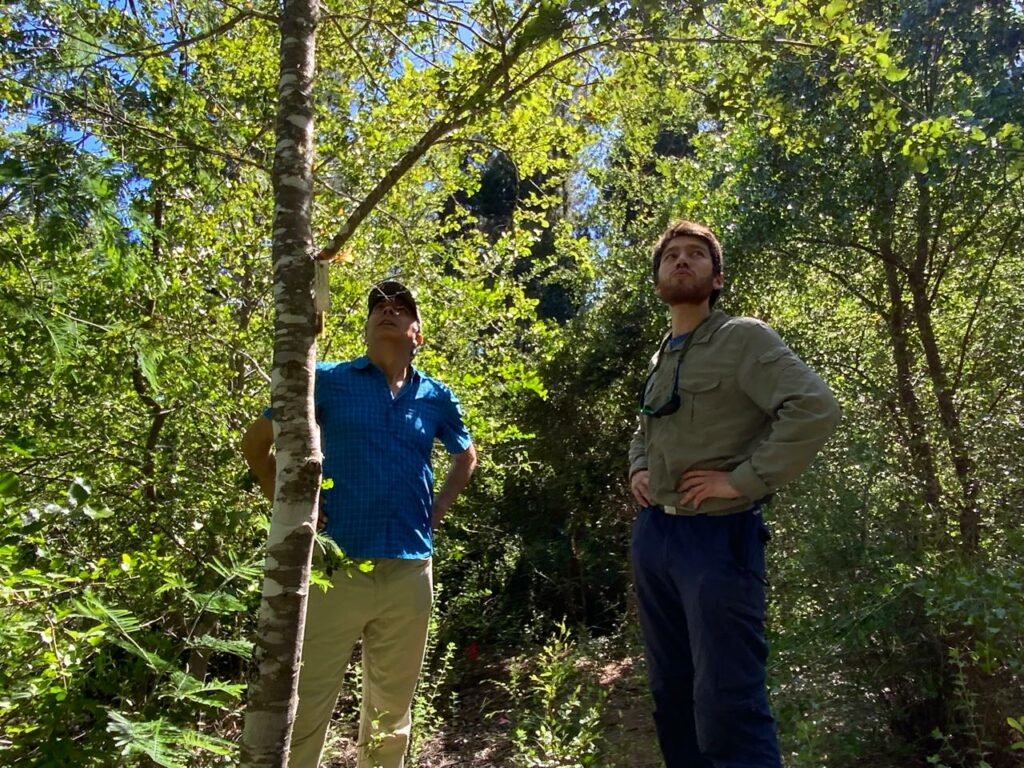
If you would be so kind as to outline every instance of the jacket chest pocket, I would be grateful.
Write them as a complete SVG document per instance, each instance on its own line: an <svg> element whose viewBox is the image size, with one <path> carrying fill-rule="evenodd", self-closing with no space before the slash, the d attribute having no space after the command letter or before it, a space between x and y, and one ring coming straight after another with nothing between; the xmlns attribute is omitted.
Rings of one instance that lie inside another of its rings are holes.
<svg viewBox="0 0 1024 768"><path fill-rule="evenodd" d="M688 423L695 426L706 425L715 422L719 405L718 401L722 391L721 378L702 376L695 379L681 381L679 386L681 398L681 409Z"/></svg>

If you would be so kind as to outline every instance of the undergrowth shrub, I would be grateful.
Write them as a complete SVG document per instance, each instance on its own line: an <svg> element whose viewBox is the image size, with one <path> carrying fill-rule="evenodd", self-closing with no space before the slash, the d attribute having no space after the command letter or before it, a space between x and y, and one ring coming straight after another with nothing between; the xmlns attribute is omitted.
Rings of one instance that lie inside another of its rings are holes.
<svg viewBox="0 0 1024 768"><path fill-rule="evenodd" d="M512 699L512 740L516 749L515 764L532 768L564 768L599 765L602 743L600 716L606 694L582 664L589 656L587 642L576 642L563 622L534 656L514 661L511 665L507 689Z"/></svg>

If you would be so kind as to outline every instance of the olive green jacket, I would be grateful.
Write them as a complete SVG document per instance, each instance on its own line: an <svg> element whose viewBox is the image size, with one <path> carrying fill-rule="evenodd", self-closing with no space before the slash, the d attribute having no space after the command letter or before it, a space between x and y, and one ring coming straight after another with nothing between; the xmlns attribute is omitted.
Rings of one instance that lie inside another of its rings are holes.
<svg viewBox="0 0 1024 768"><path fill-rule="evenodd" d="M630 475L647 468L653 502L678 507L681 494L675 490L683 473L692 469L728 470L730 484L743 495L738 499L708 498L697 508L678 508L689 513L725 514L745 509L795 478L815 457L837 425L840 410L827 384L786 346L779 336L763 322L749 317L734 317L716 309L695 331L678 373L679 409L672 414L658 418L643 415L630 446ZM677 365L684 350L666 350L667 337L652 360L643 403L656 410L672 398Z"/></svg>

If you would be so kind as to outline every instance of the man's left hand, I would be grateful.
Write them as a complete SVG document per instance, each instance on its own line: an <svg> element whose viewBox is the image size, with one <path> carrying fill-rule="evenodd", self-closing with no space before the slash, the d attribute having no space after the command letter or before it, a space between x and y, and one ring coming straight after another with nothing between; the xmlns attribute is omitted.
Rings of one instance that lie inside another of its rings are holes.
<svg viewBox="0 0 1024 768"><path fill-rule="evenodd" d="M730 499L740 498L741 494L729 483L729 473L724 471L704 470L692 470L683 474L676 490L682 494L679 501L680 505L698 508L703 501L711 497Z"/></svg>
<svg viewBox="0 0 1024 768"><path fill-rule="evenodd" d="M436 532L440 526L443 519L447 511L447 509L440 506L435 499L432 509L431 522L432 530Z"/></svg>

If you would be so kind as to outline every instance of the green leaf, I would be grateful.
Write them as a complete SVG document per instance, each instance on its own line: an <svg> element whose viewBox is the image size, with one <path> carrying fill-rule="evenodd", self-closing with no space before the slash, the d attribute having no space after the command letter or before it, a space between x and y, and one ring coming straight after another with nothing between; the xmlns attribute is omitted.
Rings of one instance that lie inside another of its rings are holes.
<svg viewBox="0 0 1024 768"><path fill-rule="evenodd" d="M926 174L929 170L928 161L923 155L915 153L910 156L910 161L911 169L916 173Z"/></svg>
<svg viewBox="0 0 1024 768"><path fill-rule="evenodd" d="M3 444L6 449L24 458L31 458L33 454L25 448L12 441L8 441Z"/></svg>
<svg viewBox="0 0 1024 768"><path fill-rule="evenodd" d="M134 342L137 363L146 381L153 392L158 392L160 387L157 375L160 363L164 353L156 341L143 334L139 334Z"/></svg>
<svg viewBox="0 0 1024 768"><path fill-rule="evenodd" d="M170 683L161 694L162 698L174 701L184 698L205 705L215 707L227 706L232 702L239 699L246 687L246 683L229 683L217 680L203 681L179 670L173 670L170 675Z"/></svg>
<svg viewBox="0 0 1024 768"><path fill-rule="evenodd" d="M195 762L190 754L194 748L223 756L229 755L235 750L232 742L191 729L178 727L161 718L149 721L134 721L114 710L108 710L108 720L107 731L113 735L115 744L124 756L145 756L164 768L182 768Z"/></svg>
<svg viewBox="0 0 1024 768"><path fill-rule="evenodd" d="M221 591L189 594L186 597L197 607L205 611L220 614L232 614L244 612L247 606L235 596Z"/></svg>
<svg viewBox="0 0 1024 768"><path fill-rule="evenodd" d="M0 498L13 498L17 492L19 484L19 477L9 472L0 472Z"/></svg>
<svg viewBox="0 0 1024 768"><path fill-rule="evenodd" d="M847 0L832 0L820 9L821 14L828 20L832 20L848 8L848 4Z"/></svg>
<svg viewBox="0 0 1024 768"><path fill-rule="evenodd" d="M112 517L115 513L108 507L102 507L98 509L93 508L90 506L86 506L82 510L86 517L93 520L100 520Z"/></svg>
<svg viewBox="0 0 1024 768"><path fill-rule="evenodd" d="M91 487L81 477L75 477L70 484L67 495L69 506L74 508L83 503L91 494Z"/></svg>

